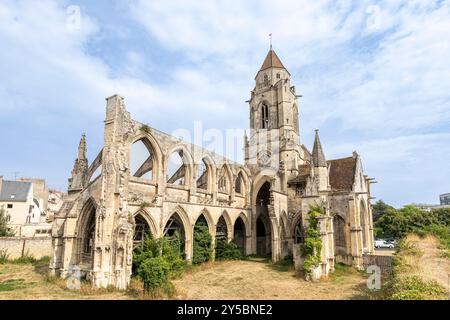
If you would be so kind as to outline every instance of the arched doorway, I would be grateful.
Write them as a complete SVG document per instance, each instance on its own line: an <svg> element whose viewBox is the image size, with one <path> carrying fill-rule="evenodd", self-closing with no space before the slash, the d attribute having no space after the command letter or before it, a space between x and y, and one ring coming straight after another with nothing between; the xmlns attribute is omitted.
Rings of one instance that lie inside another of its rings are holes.
<svg viewBox="0 0 450 320"><path fill-rule="evenodd" d="M90 199L84 206L82 212L82 216L81 223L79 231L80 237L78 238L79 244L78 250L79 254L79 262L84 266L88 268L92 267L94 253L95 241L96 214L96 209L94 204Z"/></svg>
<svg viewBox="0 0 450 320"><path fill-rule="evenodd" d="M166 224L164 228L163 236L168 240L171 241L177 241L179 242L180 252L183 257L185 257L185 248L186 234L183 223L180 217L177 213L174 213L169 219Z"/></svg>
<svg viewBox="0 0 450 320"><path fill-rule="evenodd" d="M142 246L145 240L146 235L147 236L152 236L150 227L145 218L139 213L135 216L135 227L134 232L133 243L134 247Z"/></svg>
<svg viewBox="0 0 450 320"><path fill-rule="evenodd" d="M271 254L272 250L272 242L271 221L269 215L268 209L270 202L270 182L265 182L258 192L256 200L256 211L257 215L256 224L256 247L257 255L263 256L267 256Z"/></svg>
<svg viewBox="0 0 450 320"><path fill-rule="evenodd" d="M244 222L241 217L238 217L236 221L235 221L233 233L233 240L235 243L239 248L241 252L241 255L244 256L246 252L246 231Z"/></svg>

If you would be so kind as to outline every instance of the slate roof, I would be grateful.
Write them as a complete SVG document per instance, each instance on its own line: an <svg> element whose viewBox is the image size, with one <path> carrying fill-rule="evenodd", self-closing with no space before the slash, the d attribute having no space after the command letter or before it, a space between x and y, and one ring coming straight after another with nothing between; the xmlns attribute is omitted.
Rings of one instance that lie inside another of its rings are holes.
<svg viewBox="0 0 450 320"><path fill-rule="evenodd" d="M352 190L354 182L356 166L357 159L354 157L350 157L346 158L338 159L328 161L328 165L330 166L329 173L329 177L330 185L332 190L343 190L348 191Z"/></svg>
<svg viewBox="0 0 450 320"><path fill-rule="evenodd" d="M304 164L306 165L301 165L298 167L299 173L296 177L293 178L288 181L288 184L300 184L304 182L306 182L307 179L310 175L311 170L311 166L308 164Z"/></svg>
<svg viewBox="0 0 450 320"><path fill-rule="evenodd" d="M30 191L31 187L31 182L13 181L9 181L3 180L2 185L0 192L0 201L15 202L25 202Z"/></svg>

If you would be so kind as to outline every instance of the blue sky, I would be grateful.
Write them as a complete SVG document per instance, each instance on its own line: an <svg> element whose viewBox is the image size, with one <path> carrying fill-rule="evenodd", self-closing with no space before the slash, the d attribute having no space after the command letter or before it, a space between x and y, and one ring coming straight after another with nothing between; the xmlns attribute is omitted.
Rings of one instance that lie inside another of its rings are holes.
<svg viewBox="0 0 450 320"><path fill-rule="evenodd" d="M51 187L65 190L81 133L86 131L88 142L88 156L92 161L102 146L105 98L116 93L125 97L127 108L135 119L167 132L183 129L192 130L196 121L202 121L203 128L248 128L248 107L245 103L254 85L253 79L268 50L268 34L273 33L274 48L292 75L292 82L303 96L300 101L301 142L312 148L314 128L319 130L327 159L349 156L355 149L362 155L365 172L379 181L373 191L375 197L398 206L413 202L437 203L441 193L450 191L450 1L277 1L113 1L35 1L5 0L0 3L0 174L12 179L14 175L46 178ZM80 21L74 16L73 6L80 7Z"/></svg>

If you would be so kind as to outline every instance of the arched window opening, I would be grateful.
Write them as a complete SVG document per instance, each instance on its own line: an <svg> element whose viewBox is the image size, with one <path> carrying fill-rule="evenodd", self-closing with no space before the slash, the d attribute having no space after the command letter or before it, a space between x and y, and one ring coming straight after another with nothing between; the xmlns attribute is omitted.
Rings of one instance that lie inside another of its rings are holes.
<svg viewBox="0 0 450 320"><path fill-rule="evenodd" d="M134 247L141 246L142 246L146 238L146 236L152 236L151 233L150 228L147 222L142 216L142 215L138 214L135 218L135 223L134 236L133 241Z"/></svg>
<svg viewBox="0 0 450 320"><path fill-rule="evenodd" d="M264 86L268 86L269 84L269 78L267 74L265 74L264 77Z"/></svg>
<svg viewBox="0 0 450 320"><path fill-rule="evenodd" d="M201 163L198 165L197 172L197 178L196 185L198 189L206 190L208 189L209 169L204 159L203 159Z"/></svg>
<svg viewBox="0 0 450 320"><path fill-rule="evenodd" d="M269 109L267 104L265 103L263 103L261 107L261 129L268 129L269 127Z"/></svg>
<svg viewBox="0 0 450 320"><path fill-rule="evenodd" d="M143 140L139 140L132 145L130 155L130 171L133 176L146 179L151 180L153 179L154 159L154 154L150 147L144 144Z"/></svg>
<svg viewBox="0 0 450 320"><path fill-rule="evenodd" d="M184 164L183 157L183 151L179 151L172 154L169 158L168 166L167 171L167 183L177 185L184 185L186 181L185 182L186 172L186 165Z"/></svg>
<svg viewBox="0 0 450 320"><path fill-rule="evenodd" d="M345 249L345 222L343 218L338 215L335 215L333 219L334 239L334 240L335 247L344 247Z"/></svg>
<svg viewBox="0 0 450 320"><path fill-rule="evenodd" d="M245 191L245 182L244 177L241 172L240 171L236 179L234 186L234 190L235 190L237 194L244 195Z"/></svg>
<svg viewBox="0 0 450 320"><path fill-rule="evenodd" d="M165 226L163 234L166 239L166 240L175 242L175 241L179 243L180 251L181 254L184 255L185 241L185 231L182 220L181 220L180 216L176 213L174 213L169 219Z"/></svg>
<svg viewBox="0 0 450 320"><path fill-rule="evenodd" d="M221 169L220 171L218 183L218 188L220 192L222 192L227 193L228 191L227 171L224 165Z"/></svg>

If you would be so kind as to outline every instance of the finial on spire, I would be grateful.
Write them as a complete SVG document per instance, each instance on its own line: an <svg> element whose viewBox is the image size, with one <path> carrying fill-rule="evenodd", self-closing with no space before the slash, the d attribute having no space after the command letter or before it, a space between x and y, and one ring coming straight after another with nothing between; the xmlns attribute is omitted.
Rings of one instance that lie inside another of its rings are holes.
<svg viewBox="0 0 450 320"><path fill-rule="evenodd" d="M270 44L270 50L272 50L272 33L269 34Z"/></svg>
<svg viewBox="0 0 450 320"><path fill-rule="evenodd" d="M85 132L83 132L80 141L78 149L78 159L86 159L86 153L87 149L86 136Z"/></svg>

